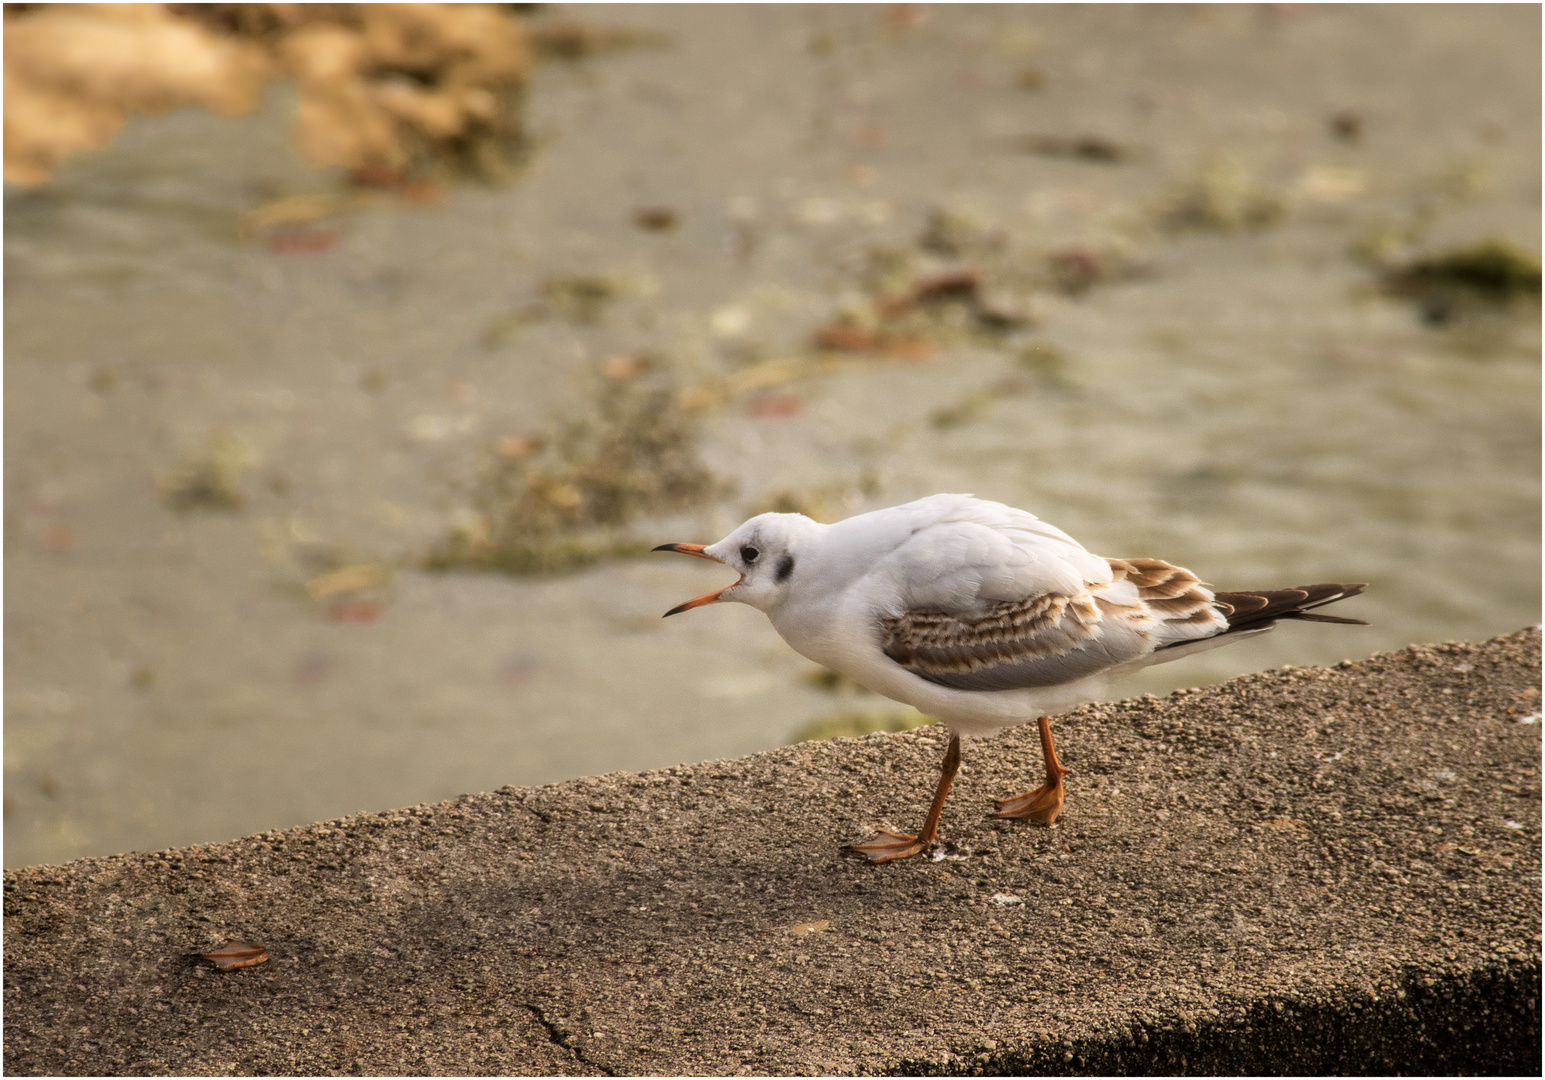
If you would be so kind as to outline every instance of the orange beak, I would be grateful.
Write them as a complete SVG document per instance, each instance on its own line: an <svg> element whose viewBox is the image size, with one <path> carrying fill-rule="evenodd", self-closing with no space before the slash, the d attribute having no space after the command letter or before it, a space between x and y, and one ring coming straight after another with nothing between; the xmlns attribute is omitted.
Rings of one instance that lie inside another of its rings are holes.
<svg viewBox="0 0 1545 1080"><path fill-rule="evenodd" d="M743 575L737 582L722 589L685 602L667 611L663 617L668 617L695 608L720 601L722 592L743 580ZM713 556L705 553L704 545L688 544L665 544L652 550L656 551L672 551L711 561L721 562Z"/></svg>

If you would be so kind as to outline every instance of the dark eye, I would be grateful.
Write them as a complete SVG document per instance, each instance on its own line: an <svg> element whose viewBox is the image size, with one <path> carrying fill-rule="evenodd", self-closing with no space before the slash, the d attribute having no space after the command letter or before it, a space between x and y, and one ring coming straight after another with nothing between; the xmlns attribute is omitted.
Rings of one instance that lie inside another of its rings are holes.
<svg viewBox="0 0 1545 1080"><path fill-rule="evenodd" d="M760 554L759 550L755 546L747 545L740 548L740 556L745 563L754 563L758 558Z"/></svg>

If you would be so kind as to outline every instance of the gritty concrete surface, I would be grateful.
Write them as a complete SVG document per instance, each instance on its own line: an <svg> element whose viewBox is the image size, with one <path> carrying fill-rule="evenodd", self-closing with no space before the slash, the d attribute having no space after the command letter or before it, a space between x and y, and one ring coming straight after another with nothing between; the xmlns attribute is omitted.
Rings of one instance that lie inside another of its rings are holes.
<svg viewBox="0 0 1545 1080"><path fill-rule="evenodd" d="M964 770L944 816L945 858L873 867L839 853L874 824L917 825L945 742L938 729L795 746L743 759L484 794L203 846L5 871L5 1070L9 1073L503 1073L522 1074L1083 1073L1536 1073L1540 1049L1540 815L1539 632L1533 629L1479 644L1422 645L1333 668L1275 669L1204 690L1083 708L1057 724L1065 763L1073 769L1065 817L1051 830L984 819L989 800L1034 784L1039 755L1033 729L967 745ZM233 937L262 942L271 962L222 974L194 956Z"/></svg>

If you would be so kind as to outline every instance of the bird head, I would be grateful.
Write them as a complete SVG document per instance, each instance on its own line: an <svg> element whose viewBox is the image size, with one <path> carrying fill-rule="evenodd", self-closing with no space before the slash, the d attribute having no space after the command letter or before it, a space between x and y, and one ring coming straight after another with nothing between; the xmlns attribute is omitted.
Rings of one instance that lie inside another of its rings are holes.
<svg viewBox="0 0 1545 1080"><path fill-rule="evenodd" d="M803 515L787 513L766 513L750 519L721 541L709 546L690 544L667 544L656 547L655 551L671 551L722 563L741 574L739 580L724 588L678 605L666 613L666 617L698 607L722 601L740 602L764 611L779 606L798 576L800 540L812 531L823 527Z"/></svg>

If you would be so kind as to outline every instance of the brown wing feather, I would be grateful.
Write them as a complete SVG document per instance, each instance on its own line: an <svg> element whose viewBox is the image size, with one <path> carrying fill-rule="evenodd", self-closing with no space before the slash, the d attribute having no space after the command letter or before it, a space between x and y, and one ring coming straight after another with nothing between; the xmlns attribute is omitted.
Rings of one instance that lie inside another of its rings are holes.
<svg viewBox="0 0 1545 1080"><path fill-rule="evenodd" d="M976 612L947 612L916 610L882 621L882 647L887 656L904 666L937 674L962 673L995 664L1055 656L1069 651L1090 640L1101 615L1091 598L1042 595L1019 601L1004 601Z"/></svg>
<svg viewBox="0 0 1545 1080"><path fill-rule="evenodd" d="M1113 572L1113 581L1129 581L1136 587L1142 608L1166 623L1182 624L1209 623L1215 620L1215 610L1220 610L1212 593L1191 571L1157 559L1106 559ZM1110 601L1101 600L1102 608L1115 607Z"/></svg>
<svg viewBox="0 0 1545 1080"><path fill-rule="evenodd" d="M1195 574L1185 569L1160 560L1139 558L1135 559L1107 559L1115 581L1128 580L1135 585L1142 599L1149 602L1176 599L1187 596L1197 596L1205 592Z"/></svg>
<svg viewBox="0 0 1545 1080"><path fill-rule="evenodd" d="M1289 589L1212 593L1190 571L1153 559L1109 559L1115 580L1131 580L1138 590L1140 605L1128 605L1090 596L1043 595L998 603L974 612L915 610L880 621L882 650L894 662L935 683L967 690L992 690L1057 684L1075 680L1131 658L1111 654L1098 629L1103 618L1122 620L1156 614L1169 623L1209 623L1221 612L1228 620L1227 630L1202 638L1268 628L1281 618L1366 625L1363 621L1316 614L1309 610L1362 592L1364 584L1320 584ZM1168 646L1193 644L1195 639Z"/></svg>
<svg viewBox="0 0 1545 1080"><path fill-rule="evenodd" d="M992 691L1059 685L1073 682L1131 659L1133 636L1102 633L1101 622L1112 617L1118 622L1128 616L1107 612L1086 593L1079 596L1043 596L992 605L977 612L910 611L881 622L881 645L887 656L920 677L941 685L969 691Z"/></svg>
<svg viewBox="0 0 1545 1080"><path fill-rule="evenodd" d="M1214 600L1228 618L1230 632L1262 628L1282 619L1292 619L1360 625L1368 625L1361 620L1309 613L1311 609L1357 595L1367 587L1362 583L1329 584L1325 583L1284 589L1215 593Z"/></svg>

